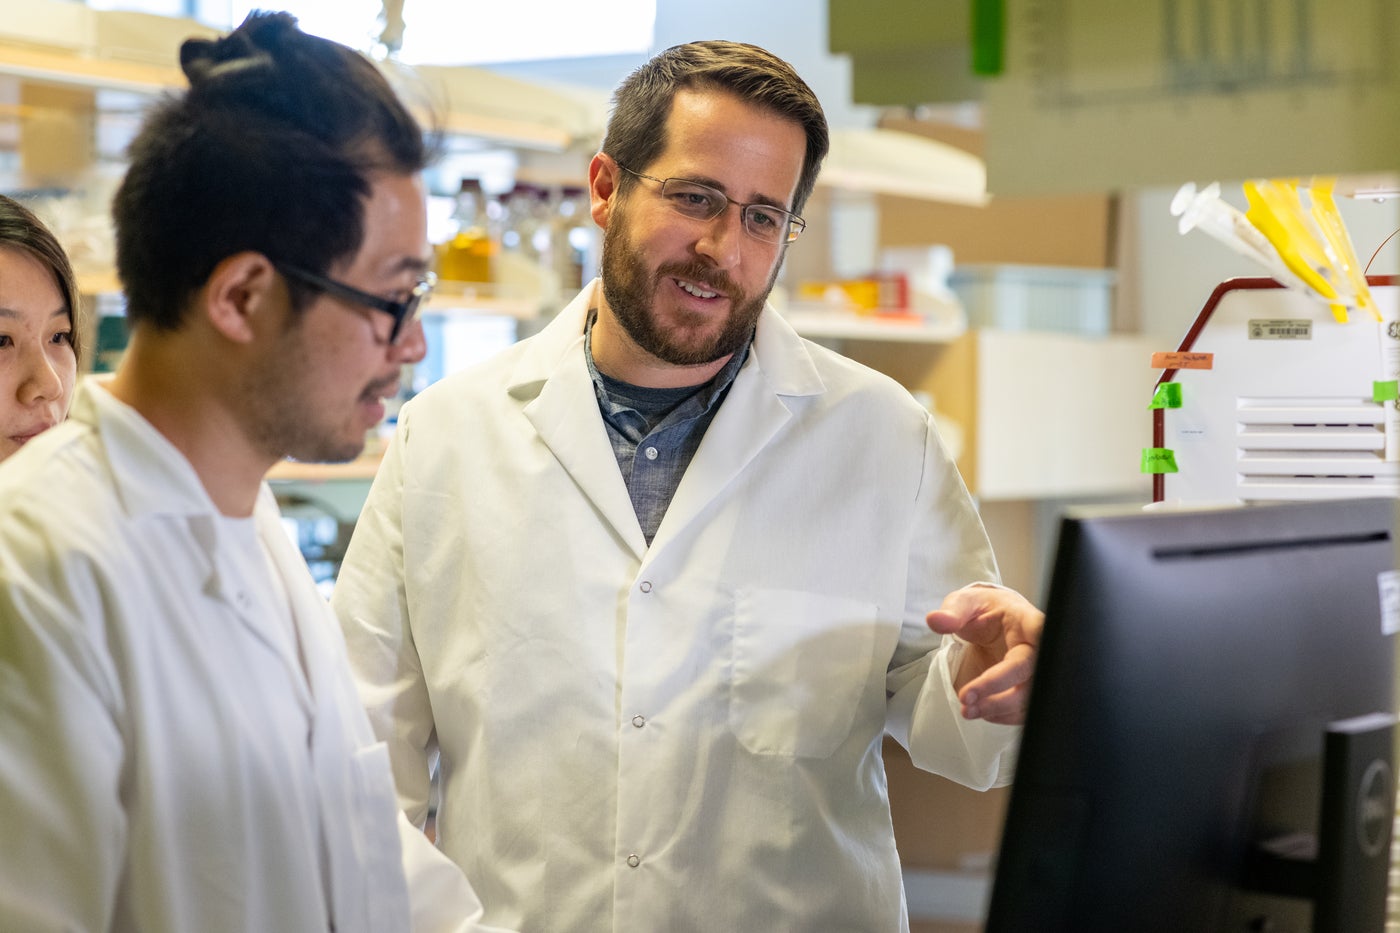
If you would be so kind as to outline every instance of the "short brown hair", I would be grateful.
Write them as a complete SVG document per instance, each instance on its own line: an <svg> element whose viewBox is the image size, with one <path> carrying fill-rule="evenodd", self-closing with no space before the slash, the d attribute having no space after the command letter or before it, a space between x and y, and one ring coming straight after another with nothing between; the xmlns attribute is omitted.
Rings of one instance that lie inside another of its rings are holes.
<svg viewBox="0 0 1400 933"><path fill-rule="evenodd" d="M828 125L817 96L789 64L766 50L754 45L717 40L687 43L662 51L629 75L616 90L602 150L618 163L643 172L659 155L667 144L666 129L676 92L683 89L711 89L729 92L746 102L800 125L807 138L806 154L792 209L799 214L810 195L829 145ZM624 173L623 185L633 181Z"/></svg>

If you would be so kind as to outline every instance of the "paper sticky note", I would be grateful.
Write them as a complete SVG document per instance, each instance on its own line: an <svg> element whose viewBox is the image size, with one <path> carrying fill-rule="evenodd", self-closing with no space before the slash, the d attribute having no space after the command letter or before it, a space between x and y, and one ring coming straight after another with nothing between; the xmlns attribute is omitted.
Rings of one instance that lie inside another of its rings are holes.
<svg viewBox="0 0 1400 933"><path fill-rule="evenodd" d="M1390 401L1400 399L1400 382L1394 380L1374 381L1372 400L1378 402Z"/></svg>
<svg viewBox="0 0 1400 933"><path fill-rule="evenodd" d="M1158 352L1152 354L1151 361L1152 368L1170 369L1201 369L1208 370L1213 368L1213 353L1181 352Z"/></svg>
<svg viewBox="0 0 1400 933"><path fill-rule="evenodd" d="M1148 409L1182 408L1182 387L1180 383L1174 382L1165 382L1158 386Z"/></svg>
<svg viewBox="0 0 1400 933"><path fill-rule="evenodd" d="M1378 573L1378 585L1380 600L1382 634L1392 635L1400 630L1400 572L1389 570Z"/></svg>
<svg viewBox="0 0 1400 933"><path fill-rule="evenodd" d="M1142 452L1141 473L1155 474L1174 473L1179 472L1175 459L1173 450L1165 448L1144 448Z"/></svg>

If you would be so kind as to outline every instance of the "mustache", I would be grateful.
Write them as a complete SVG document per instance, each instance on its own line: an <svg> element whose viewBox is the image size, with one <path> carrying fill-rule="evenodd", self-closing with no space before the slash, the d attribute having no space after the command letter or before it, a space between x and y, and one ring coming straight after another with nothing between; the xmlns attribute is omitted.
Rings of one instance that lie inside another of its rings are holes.
<svg viewBox="0 0 1400 933"><path fill-rule="evenodd" d="M744 290L724 271L702 262L694 261L683 263L670 263L657 268L656 278L676 278L704 284L722 293L732 300L740 300L746 298Z"/></svg>

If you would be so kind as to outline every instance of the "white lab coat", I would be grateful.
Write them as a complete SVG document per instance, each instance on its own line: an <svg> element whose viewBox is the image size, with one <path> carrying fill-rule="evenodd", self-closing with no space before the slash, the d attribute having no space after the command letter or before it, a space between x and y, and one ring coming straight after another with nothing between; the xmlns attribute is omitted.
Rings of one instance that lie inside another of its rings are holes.
<svg viewBox="0 0 1400 933"><path fill-rule="evenodd" d="M381 933L411 929L420 930L471 930L480 905L459 872L396 812L386 749L374 740L350 680L338 627L285 532L266 486L254 511L257 534L268 544L293 612L305 673L290 634L255 608L268 594L249 590L255 579L230 563L213 505L187 461L153 427L103 389L88 381L80 389L71 418L0 465L0 931L289 932Z"/></svg>
<svg viewBox="0 0 1400 933"><path fill-rule="evenodd" d="M425 816L430 757L440 749L444 797L438 815L439 845L468 870L493 922L536 931L897 930L907 926L880 751L886 729L906 743L919 765L980 789L1009 780L1017 729L961 720L951 683L962 645L931 634L923 618L951 589L997 575L981 523L924 410L893 381L801 339L772 309L764 310L751 351L687 470L650 548L646 545L608 440L585 364L582 331L596 282L541 332L474 370L444 380L407 404L358 526L333 596L375 729L389 742L402 804L415 821Z"/></svg>

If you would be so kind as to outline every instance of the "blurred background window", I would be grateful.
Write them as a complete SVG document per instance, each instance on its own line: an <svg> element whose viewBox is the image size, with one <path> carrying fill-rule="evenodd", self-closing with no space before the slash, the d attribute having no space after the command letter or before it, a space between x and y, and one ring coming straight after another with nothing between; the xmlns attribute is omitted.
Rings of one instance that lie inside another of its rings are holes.
<svg viewBox="0 0 1400 933"><path fill-rule="evenodd" d="M284 0L277 2L238 0L89 0L88 6L98 9L116 9L193 18L220 29L238 24L252 9L281 9L298 16L302 29L362 50L372 49L382 33L385 14L402 17L405 27L398 57L407 64L483 65L510 62L648 53L651 48L656 8L655 0L598 0L584 5L572 0L513 0L509 3L464 2L460 0L408 0L385 3L375 0Z"/></svg>

